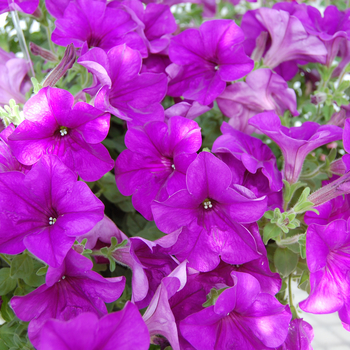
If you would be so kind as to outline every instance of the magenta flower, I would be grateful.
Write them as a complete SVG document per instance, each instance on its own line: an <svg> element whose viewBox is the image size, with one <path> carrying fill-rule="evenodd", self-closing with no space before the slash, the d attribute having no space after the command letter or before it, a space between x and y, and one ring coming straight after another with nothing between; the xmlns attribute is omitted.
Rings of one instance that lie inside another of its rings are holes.
<svg viewBox="0 0 350 350"><path fill-rule="evenodd" d="M105 279L99 274L91 270L93 265L90 260L71 249L68 253L63 263L60 267L56 268L49 267L46 277L46 283L25 296L16 296L12 298L10 303L17 317L26 322L30 322L28 329L28 336L34 346L40 346L40 332L46 320L53 318L67 321L79 315L84 312L92 312L99 317L107 314L107 310L105 302L109 303L118 299L124 290L125 282L125 277L117 277Z"/></svg>
<svg viewBox="0 0 350 350"><path fill-rule="evenodd" d="M149 348L150 338L149 333L141 315L135 305L128 301L123 309L117 312L114 312L105 316L99 320L95 313L85 312L70 321L65 322L53 319L48 320L44 325L41 334L41 338L39 350L108 350L113 349L127 350L131 349L146 350Z"/></svg>
<svg viewBox="0 0 350 350"><path fill-rule="evenodd" d="M71 169L77 173L86 181L96 181L113 168L113 162L107 150L101 143L108 134L110 117L108 113L104 113L88 104L83 102L79 102L73 106L75 98L68 91L55 88L48 87L41 90L27 102L24 108L25 119L9 137L9 142L14 154L21 163L28 165L34 164L45 154L55 154Z"/></svg>
<svg viewBox="0 0 350 350"><path fill-rule="evenodd" d="M185 177L186 171L189 165L196 157L196 153L200 148L202 139L200 129L196 122L180 117L175 116L169 119L168 123L154 121L146 123L143 127L137 127L129 129L126 134L125 142L128 149L122 152L117 159L115 171L117 185L122 194L126 196L133 195L132 201L135 208L148 220L152 220L151 204L154 199L164 200L168 198L168 193L172 194L178 190L185 187Z"/></svg>
<svg viewBox="0 0 350 350"><path fill-rule="evenodd" d="M55 18L59 18L63 17L64 13L64 12L66 8L72 0L45 0L45 4L49 14Z"/></svg>
<svg viewBox="0 0 350 350"><path fill-rule="evenodd" d="M147 57L147 50L140 36L133 31L137 29L138 25L133 19L131 15L119 7L115 8L108 6L106 0L77 0L69 2L64 12L62 17L58 18L55 23L56 27L52 34L51 40L58 45L66 46L72 42L76 48L81 48L86 43L88 48L97 47L107 51L114 47L125 43L130 47L136 50L139 50L143 57Z"/></svg>
<svg viewBox="0 0 350 350"><path fill-rule="evenodd" d="M28 14L32 14L37 8L40 0L1 0L0 3L0 14L10 11L20 11Z"/></svg>
<svg viewBox="0 0 350 350"><path fill-rule="evenodd" d="M184 117L188 119L194 119L212 109L213 105L213 104L206 106L202 105L196 101L186 100L181 100L165 110L165 120L169 119L174 116L180 116Z"/></svg>
<svg viewBox="0 0 350 350"><path fill-rule="evenodd" d="M311 343L314 337L313 329L311 325L302 319L295 319L290 322L289 329L287 337L285 341L277 350L313 350Z"/></svg>
<svg viewBox="0 0 350 350"><path fill-rule="evenodd" d="M270 148L258 139L245 134L233 128L228 124L224 122L221 127L222 135L214 142L212 150L216 154L225 158L224 154L230 154L237 160L241 162L246 170L241 175L236 169L232 168L232 171L237 173L241 178L238 183L249 188L248 172L257 176L261 173L268 180L268 186L272 192L277 192L282 189L283 185L281 172L277 169L276 159ZM253 188L251 189L258 197L266 194L256 193Z"/></svg>
<svg viewBox="0 0 350 350"><path fill-rule="evenodd" d="M40 161L25 175L19 172L8 172L0 174L0 190L1 194L0 205L0 252L8 254L18 254L27 249L50 266L57 267L62 263L67 253L74 242L75 238L91 230L95 224L103 218L104 205L91 191L85 183L77 180L77 176L60 161L56 156L51 155L42 157Z"/></svg>
<svg viewBox="0 0 350 350"><path fill-rule="evenodd" d="M0 89L0 106L8 105L11 98L15 100L17 104L24 104L26 100L25 95L31 88L31 84L29 78L27 74L29 70L29 64L23 59L17 58L13 52L8 53L0 48L0 74L1 78ZM5 2L8 4L8 1Z"/></svg>
<svg viewBox="0 0 350 350"><path fill-rule="evenodd" d="M262 32L267 32L266 40L260 45L265 45L261 48L257 47L257 50L263 51L264 61L264 65L273 69L287 62L293 66L283 67L278 72L279 74L292 69L293 74L288 74L288 80L292 78L297 71L295 71L296 63L317 62L325 64L326 60L327 51L323 43L315 36L308 34L300 20L296 16L292 16L287 12L263 7L253 11L247 11L243 17L241 27L246 36L246 40L244 43L244 47L248 55L252 55L259 37Z"/></svg>
<svg viewBox="0 0 350 350"><path fill-rule="evenodd" d="M94 48L78 59L78 63L87 68L93 75L97 81L96 86L86 90L92 95L97 94L95 100L95 107L109 112L133 125L142 125L151 120L164 121L164 112L160 103L165 96L167 85L167 80L164 74L145 73L139 74L142 63L140 53L124 45L113 47L107 54L100 48Z"/></svg>
<svg viewBox="0 0 350 350"><path fill-rule="evenodd" d="M279 303L276 298L269 294L261 293L260 286L257 280L253 277L247 274L238 272L233 272L232 277L234 281L234 286L223 291L216 301L215 305L206 308L198 312L192 314L180 322L180 329L184 338L197 350L226 349L233 347L249 350L262 350L279 346L284 342L288 333L288 326L291 319L291 315L289 308Z"/></svg>
<svg viewBox="0 0 350 350"><path fill-rule="evenodd" d="M182 228L182 239L189 241L181 247L187 249L187 256L193 253L193 265L202 271L209 271L215 268L220 262L219 255L226 262L234 264L241 264L260 257L262 253L258 252L256 240L261 238L256 236L243 226L237 223L247 223L257 221L263 214L266 209L266 198L256 198L253 192L242 186L237 185L231 186L232 174L228 166L213 155L207 152L202 152L188 168L186 176L186 188L176 192L163 202L154 201L152 205L152 210L155 222L159 229L166 233L170 233Z"/></svg>
<svg viewBox="0 0 350 350"><path fill-rule="evenodd" d="M223 93L217 98L217 102L220 109L225 116L229 117L229 124L236 129L249 134L257 130L248 124L248 120L255 115L264 111L273 110L279 115L283 115L286 110L290 110L293 116L297 116L299 114L296 108L296 96L294 90L290 88L282 77L265 68L266 69L258 69L248 74L244 82L240 82L228 85Z"/></svg>
<svg viewBox="0 0 350 350"><path fill-rule="evenodd" d="M10 124L10 125L0 132L0 173L11 171L20 171L26 173L32 167L26 166L22 164L17 160L12 151L8 143L8 137L14 132L15 128L14 124Z"/></svg>
<svg viewBox="0 0 350 350"><path fill-rule="evenodd" d="M306 254L308 267L310 271L310 296L306 299L298 304L303 311L318 314L324 314L339 311L340 320L349 326L350 324L350 297L350 285L349 281L350 265L350 238L348 222L344 220L335 220L326 226L322 225L313 224L309 226L306 235Z"/></svg>
<svg viewBox="0 0 350 350"><path fill-rule="evenodd" d="M169 56L173 64L166 68L170 78L168 90L168 95L173 96L182 96L189 99L197 101L203 105L207 105L213 102L224 90L227 82L239 79L249 73L253 68L253 61L247 57L241 44L244 39L244 35L241 29L231 20L214 20L203 23L199 29L188 29L176 36L172 38L169 48Z"/></svg>
<svg viewBox="0 0 350 350"><path fill-rule="evenodd" d="M312 122L306 122L301 126L288 128L281 125L280 118L273 112L265 112L257 115L250 119L249 123L271 138L280 147L284 157L284 172L285 178L288 182L293 183L297 181L301 172L304 160L308 153L321 146L330 142L342 139L343 130L337 126L329 125L320 126L319 124Z"/></svg>

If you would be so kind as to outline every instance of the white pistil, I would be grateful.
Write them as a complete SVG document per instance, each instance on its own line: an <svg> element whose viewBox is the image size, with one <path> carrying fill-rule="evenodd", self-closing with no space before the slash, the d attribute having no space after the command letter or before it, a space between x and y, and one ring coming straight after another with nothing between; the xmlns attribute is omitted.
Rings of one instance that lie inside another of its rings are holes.
<svg viewBox="0 0 350 350"><path fill-rule="evenodd" d="M60 132L60 133L62 137L68 134L67 128L65 127L61 127Z"/></svg>
<svg viewBox="0 0 350 350"><path fill-rule="evenodd" d="M175 165L173 164L171 166L175 171Z"/></svg>
<svg viewBox="0 0 350 350"><path fill-rule="evenodd" d="M214 67L215 70L219 70L219 65L218 65Z"/></svg>
<svg viewBox="0 0 350 350"><path fill-rule="evenodd" d="M205 200L203 203L204 209L209 209L213 207L211 201L209 200Z"/></svg>
<svg viewBox="0 0 350 350"><path fill-rule="evenodd" d="M49 220L49 225L53 225L56 221L57 219L53 217L50 217Z"/></svg>

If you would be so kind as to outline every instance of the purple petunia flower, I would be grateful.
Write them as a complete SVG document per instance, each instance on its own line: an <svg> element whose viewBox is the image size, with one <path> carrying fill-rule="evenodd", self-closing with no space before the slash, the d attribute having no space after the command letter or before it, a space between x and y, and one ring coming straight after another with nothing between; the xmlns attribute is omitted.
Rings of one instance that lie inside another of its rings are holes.
<svg viewBox="0 0 350 350"><path fill-rule="evenodd" d="M202 105L196 101L186 100L181 100L165 110L165 120L169 119L174 116L180 116L184 117L188 119L194 119L212 109L213 105L213 104L206 106Z"/></svg>
<svg viewBox="0 0 350 350"><path fill-rule="evenodd" d="M106 51L118 45L125 44L134 49L139 50L143 57L147 57L147 49L142 39L135 31L139 25L132 19L132 17L128 12L119 7L115 8L108 6L106 0L76 0L70 2L64 11L63 16L56 20L55 25L56 27L52 34L51 40L56 44L63 46L73 43L75 47L80 48L84 46L83 51L87 48L98 47Z"/></svg>
<svg viewBox="0 0 350 350"><path fill-rule="evenodd" d="M37 8L40 0L0 0L0 14L10 11L20 11L28 14L32 14Z"/></svg>
<svg viewBox="0 0 350 350"><path fill-rule="evenodd" d="M68 322L64 322L59 320L51 319L45 323L41 332L41 338L39 350L109 350L111 349L126 350L132 349L145 350L149 349L150 337L147 328L138 310L135 305L128 301L123 309L117 312L114 312L105 316L100 319L93 313L83 313Z"/></svg>
<svg viewBox="0 0 350 350"><path fill-rule="evenodd" d="M291 15L285 11L266 8L263 7L253 11L247 11L243 17L241 27L246 36L246 40L244 43L244 47L248 55L252 55L255 48L263 53L264 61L264 65L274 69L277 67L277 72L286 80L290 79L298 72L297 63L318 62L324 64L326 60L327 51L323 43L315 36L308 34L300 20L296 17ZM268 35L264 35L266 39L261 41L263 33L267 31ZM258 42L262 47L255 47Z"/></svg>
<svg viewBox="0 0 350 350"><path fill-rule="evenodd" d="M172 38L169 48L169 58L174 63L167 68L167 72L170 76L170 80L168 88L168 95L173 96L183 96L186 98L197 101L203 105L207 105L213 102L225 89L226 83L241 78L250 72L253 68L253 61L245 54L241 44L244 39L244 35L241 29L231 20L212 20L202 24L199 29L190 28Z"/></svg>
<svg viewBox="0 0 350 350"><path fill-rule="evenodd" d="M262 293L258 281L252 276L244 273L236 272L232 272L232 277L234 281L234 286L223 291L219 296L214 305L208 307L198 312L192 314L180 322L180 328L182 336L197 350L216 350L232 348L251 350L262 350L267 348L274 348L281 345L284 341L288 332L288 326L292 316L289 310L289 308L279 303L276 298L269 294Z"/></svg>
<svg viewBox="0 0 350 350"><path fill-rule="evenodd" d="M168 193L172 194L178 190L185 187L185 177L186 171L189 165L196 157L196 153L200 148L202 140L200 129L196 122L180 117L175 116L169 119L168 123L154 121L146 123L143 127L137 127L129 129L126 134L125 143L128 149L124 151L117 157L115 170L117 185L122 194L126 196L133 195L132 201L135 208L148 220L152 220L151 204L154 199L164 200L168 198Z"/></svg>
<svg viewBox="0 0 350 350"><path fill-rule="evenodd" d="M259 235L254 234L238 223L250 223L258 220L266 209L266 198L256 198L253 192L242 186L236 185L230 188L232 177L231 172L227 165L210 153L202 152L188 168L186 176L186 188L176 192L163 202L154 201L152 205L152 210L155 222L159 229L166 233L171 233L182 228L182 238L189 241L181 247L187 249L186 255L194 254L190 260L193 267L202 271L209 271L215 268L220 262L219 256L226 262L234 264L241 264L259 258L262 254L258 251L256 239L261 239Z"/></svg>
<svg viewBox="0 0 350 350"><path fill-rule="evenodd" d="M79 254L73 250L70 250L67 255L62 265L58 268L49 267L46 277L46 283L25 296L13 297L10 303L17 317L26 322L30 322L28 329L28 336L34 346L40 346L40 332L42 327L46 320L53 318L66 321L75 317L84 312L92 312L99 317L107 314L106 302L110 303L118 299L124 290L125 282L125 277L117 277L105 279L99 274L91 270L93 264L89 259Z"/></svg>
<svg viewBox="0 0 350 350"><path fill-rule="evenodd" d="M41 90L27 102L24 108L24 114L26 118L9 137L9 143L17 159L24 164L31 165L35 163L45 154L55 154L71 169L76 172L86 181L96 181L113 168L113 161L107 150L101 143L108 134L110 115L99 110L84 102L79 102L73 106L75 98L68 91L55 88L48 87Z"/></svg>
<svg viewBox="0 0 350 350"><path fill-rule="evenodd" d="M282 115L288 108L294 117L299 114L296 108L296 95L293 89L288 88L287 84L283 78L269 69L263 69L258 69L248 74L244 82L235 83L226 87L225 91L217 98L217 102L220 109L225 116L229 117L229 124L240 131L250 134L257 130L248 124L248 120L255 115L264 111L270 110L274 110L278 115Z"/></svg>
<svg viewBox="0 0 350 350"><path fill-rule="evenodd" d="M325 226L323 225L311 224L308 228L306 235L306 254L308 267L310 271L310 296L306 299L298 304L303 311L318 314L324 314L339 311L339 316L342 321L350 330L350 297L350 284L349 280L350 266L350 244L349 221L343 220L336 220Z"/></svg>
<svg viewBox="0 0 350 350"><path fill-rule="evenodd" d="M295 319L290 322L289 329L287 337L285 341L277 350L313 350L311 343L314 337L313 329L311 325L302 319Z"/></svg>
<svg viewBox="0 0 350 350"><path fill-rule="evenodd" d="M330 142L342 139L343 130L337 126L331 125L325 125L321 126L314 122L306 122L301 126L288 128L281 125L280 118L273 112L265 112L257 115L250 119L249 123L271 138L280 147L284 157L284 172L285 178L288 182L293 183L297 181L301 172L304 160L308 153L321 146Z"/></svg>
<svg viewBox="0 0 350 350"><path fill-rule="evenodd" d="M11 171L20 171L24 173L30 170L31 166L26 166L22 164L17 160L12 151L8 143L8 137L14 132L15 128L14 124L10 124L10 125L0 132L0 173Z"/></svg>
<svg viewBox="0 0 350 350"><path fill-rule="evenodd" d="M10 100L10 99L14 99L17 104L24 104L26 100L25 95L31 88L31 84L29 78L27 74L29 70L29 66L28 62L23 59L16 57L14 53L11 52L9 53L0 48L0 75L1 79L0 88L0 106L8 105Z"/></svg>
<svg viewBox="0 0 350 350"><path fill-rule="evenodd" d="M167 86L167 80L165 74L144 73L139 74L142 63L140 53L131 49L125 45L121 45L113 48L107 53L98 48L94 48L78 59L78 63L88 69L97 80L97 84L93 87L85 90L92 95L96 94L95 103L95 107L113 114L119 118L125 120L134 125L142 125L151 120L164 121L164 111L160 103L165 95Z"/></svg>
<svg viewBox="0 0 350 350"><path fill-rule="evenodd" d="M0 252L8 254L18 254L27 249L50 266L57 267L62 263L67 253L74 242L75 238L91 230L95 224L103 218L104 205L91 191L85 183L77 180L77 176L60 161L56 156L51 155L42 157L40 161L25 175L19 172L8 172L0 174Z"/></svg>

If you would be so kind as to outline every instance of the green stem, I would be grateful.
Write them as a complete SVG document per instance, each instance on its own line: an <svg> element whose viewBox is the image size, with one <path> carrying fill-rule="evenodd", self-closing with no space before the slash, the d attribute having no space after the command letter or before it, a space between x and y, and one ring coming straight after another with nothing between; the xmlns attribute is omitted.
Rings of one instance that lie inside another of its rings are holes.
<svg viewBox="0 0 350 350"><path fill-rule="evenodd" d="M300 176L300 179L303 180L310 179L320 174L321 173L320 171L323 166L323 164L319 166L318 166L315 170L309 173L304 174Z"/></svg>
<svg viewBox="0 0 350 350"><path fill-rule="evenodd" d="M289 300L289 304L293 317L293 319L298 318L300 318L293 303L292 288L292 275L290 274L288 278L288 288Z"/></svg>
<svg viewBox="0 0 350 350"><path fill-rule="evenodd" d="M49 27L49 25L47 26L45 26L45 31L46 29L48 43L51 51L54 53L56 52L55 48L52 41L51 40L51 31Z"/></svg>
<svg viewBox="0 0 350 350"><path fill-rule="evenodd" d="M4 260L10 267L11 265L11 261L7 258L6 258L4 254L0 254L0 258Z"/></svg>

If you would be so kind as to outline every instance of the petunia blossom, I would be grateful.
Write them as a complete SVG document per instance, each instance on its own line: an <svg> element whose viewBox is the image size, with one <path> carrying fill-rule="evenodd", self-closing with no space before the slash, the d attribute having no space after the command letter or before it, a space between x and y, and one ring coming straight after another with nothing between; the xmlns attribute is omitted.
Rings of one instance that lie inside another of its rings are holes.
<svg viewBox="0 0 350 350"><path fill-rule="evenodd" d="M220 109L225 116L229 117L229 124L236 129L245 133L250 134L257 131L255 128L248 124L248 120L255 115L264 111L273 110L279 115L283 115L286 110L290 110L293 116L297 116L299 114L296 108L296 95L293 89L289 88L287 84L283 78L269 69L265 68L260 68L248 74L244 82L238 82L227 86L224 92L217 98L217 102Z"/></svg>
<svg viewBox="0 0 350 350"><path fill-rule="evenodd" d="M166 69L170 77L169 85L167 94L171 96L182 96L189 99L197 101L203 105L207 105L213 102L224 90L227 82L239 79L249 73L253 68L253 62L244 52L242 45L244 39L244 35L241 29L231 20L211 20L203 23L199 29L191 28L184 31L178 35L172 38L169 48L169 58L173 63Z"/></svg>
<svg viewBox="0 0 350 350"><path fill-rule="evenodd" d="M97 81L97 85L85 90L92 95L96 94L95 101L95 107L105 111L109 112L133 125L142 125L149 121L153 120L164 121L164 111L160 103L165 95L167 87L167 80L165 74L145 73L139 74L142 63L140 53L124 45L114 46L108 53L99 48L94 48L78 59L78 63L88 69L93 75Z"/></svg>
<svg viewBox="0 0 350 350"><path fill-rule="evenodd" d="M280 304L274 296L261 292L258 281L252 276L244 273L236 272L232 272L232 277L234 281L234 286L226 289L218 297L214 305L208 307L198 312L192 314L180 322L180 331L184 338L197 350L214 350L226 349L231 347L249 350L262 350L268 348L274 348L280 346L284 341L288 333L288 326L292 316L288 307Z"/></svg>
<svg viewBox="0 0 350 350"><path fill-rule="evenodd" d="M147 220L152 220L151 204L154 199L165 200L171 194L185 187L185 177L186 171L189 165L196 157L196 153L200 148L202 139L200 129L197 123L182 117L174 116L167 123L154 121L146 123L143 127L135 127L128 130L125 139L125 143L128 149L124 151L117 157L115 171L117 185L122 194L126 196L133 195L132 200L134 206Z"/></svg>
<svg viewBox="0 0 350 350"><path fill-rule="evenodd" d="M9 11L18 11L23 12L29 14L33 14L33 13L37 8L39 4L40 0L1 0L0 3L0 14L5 13Z"/></svg>
<svg viewBox="0 0 350 350"><path fill-rule="evenodd" d="M118 299L124 290L125 282L125 277L116 277L106 279L99 274L91 270L93 265L89 259L79 254L73 250L70 250L61 266L57 268L49 267L46 277L46 283L27 295L23 296L16 296L11 299L10 303L17 317L26 322L30 322L28 329L28 336L34 346L40 346L40 332L46 320L53 318L67 321L79 315L84 312L92 312L99 317L107 314L107 309L105 303L109 303Z"/></svg>
<svg viewBox="0 0 350 350"><path fill-rule="evenodd" d="M26 166L20 163L14 155L8 143L8 137L14 132L15 128L14 124L10 124L10 125L0 132L0 173L11 171L20 171L26 173L32 167Z"/></svg>
<svg viewBox="0 0 350 350"><path fill-rule="evenodd" d="M71 169L86 181L96 181L113 168L113 161L107 150L101 143L108 134L110 115L99 110L84 102L79 102L74 105L74 96L67 91L60 89L47 87L42 89L25 104L24 111L25 119L9 137L9 142L14 154L21 163L28 165L35 164L44 154L55 154Z"/></svg>
<svg viewBox="0 0 350 350"><path fill-rule="evenodd" d="M284 157L284 174L285 178L288 182L293 183L297 181L300 175L305 158L310 152L319 147L330 142L342 139L343 130L337 126L331 125L324 125L322 126L314 122L306 122L301 126L288 128L282 125L279 117L273 112L265 112L257 115L250 119L248 123L257 128L263 133L275 141L280 148Z"/></svg>
<svg viewBox="0 0 350 350"><path fill-rule="evenodd" d="M75 238L91 230L95 224L103 218L104 205L91 191L85 183L77 180L77 176L69 169L54 155L41 157L41 159L26 175L20 172L8 172L0 174L0 252L7 254L19 254L27 248L29 251L52 267L59 267L74 242Z"/></svg>
<svg viewBox="0 0 350 350"><path fill-rule="evenodd" d="M100 319L93 313L89 312L85 312L73 319L66 322L54 319L50 319L45 323L41 332L40 343L38 350L109 350L113 348L121 350L127 350L131 349L146 350L149 348L150 338L149 333L140 313L135 305L128 301L122 310L108 314Z"/></svg>
<svg viewBox="0 0 350 350"><path fill-rule="evenodd" d="M25 95L31 88L31 84L29 78L27 74L29 70L29 64L26 60L16 57L14 53L11 52L9 53L0 48L0 78L1 76L0 85L0 107L2 107L9 104L10 99L14 99L17 104L24 104L26 100Z"/></svg>
<svg viewBox="0 0 350 350"><path fill-rule="evenodd" d="M307 299L299 303L299 306L303 311L318 314L324 314L339 311L339 315L342 322L350 326L350 297L350 285L349 281L350 265L350 255L349 253L350 247L349 221L338 219L326 225L311 224L308 228L306 235L306 254L308 267L310 271L310 294Z"/></svg>
<svg viewBox="0 0 350 350"><path fill-rule="evenodd" d="M54 43L63 46L73 43L75 47L80 48L84 46L83 52L87 48L98 47L106 51L106 52L115 46L125 44L134 49L139 50L143 57L147 57L147 49L141 37L135 31L139 25L132 19L132 17L128 12L119 7L117 8L109 7L106 0L78 0L69 2L64 12L62 17L58 18L55 23L56 27L52 34L51 38Z"/></svg>
<svg viewBox="0 0 350 350"><path fill-rule="evenodd" d="M257 43L262 32L267 32L266 40L259 45L264 45L263 52L264 65L273 69L278 68L277 72L287 80L291 79L297 72L297 63L318 62L324 64L326 63L327 50L321 40L314 36L307 33L301 21L296 17L291 15L285 11L261 7L253 11L248 11L244 14L241 25L242 29L246 36L244 44L245 49L248 55L252 55ZM283 67L286 63L287 67Z"/></svg>
<svg viewBox="0 0 350 350"><path fill-rule="evenodd" d="M227 165L210 153L202 151L189 167L186 174L186 188L176 192L163 202L153 201L152 210L156 225L159 229L168 234L180 229L188 232L183 237L193 241L185 246L191 249L195 244L197 255L200 246L204 253L198 256L196 268L200 267L202 271L209 271L219 264L219 255L226 262L234 264L241 264L260 257L261 253L258 251L256 239L260 239L239 223L250 223L258 220L266 209L266 197L256 198L253 192L242 186L236 185L230 188L232 177L231 172Z"/></svg>

